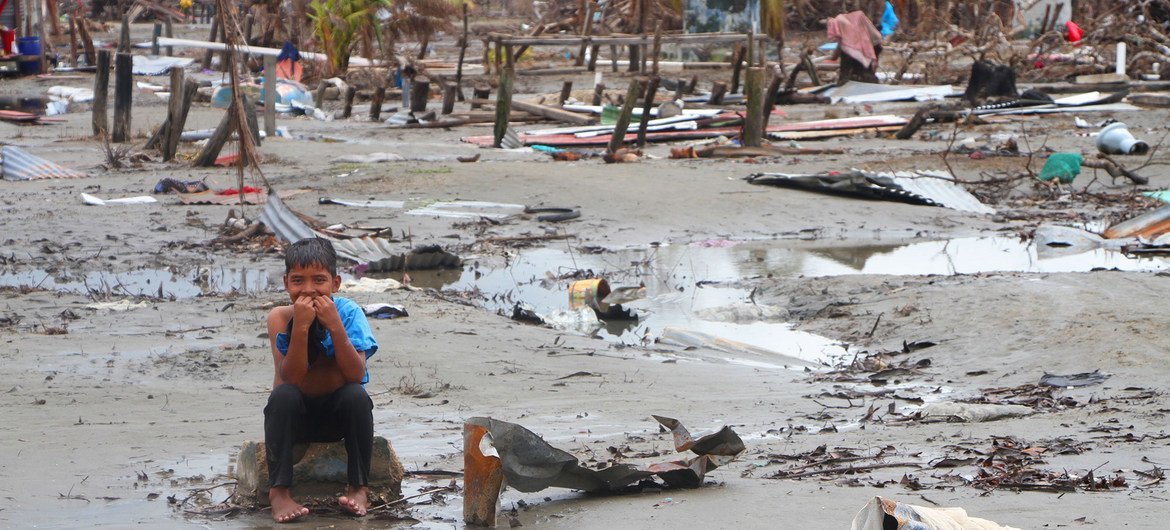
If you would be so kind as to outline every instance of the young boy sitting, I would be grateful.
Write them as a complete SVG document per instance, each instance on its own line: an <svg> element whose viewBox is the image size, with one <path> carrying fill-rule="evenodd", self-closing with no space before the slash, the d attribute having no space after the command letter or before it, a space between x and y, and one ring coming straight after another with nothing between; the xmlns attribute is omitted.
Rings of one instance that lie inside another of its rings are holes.
<svg viewBox="0 0 1170 530"><path fill-rule="evenodd" d="M331 442L344 439L348 460L348 489L338 500L342 508L358 516L365 515L368 505L368 477L370 472L373 434L372 401L363 386L369 379L365 361L379 349L362 308L349 299L331 296L339 290L341 279L336 273L336 253L328 239L307 238L290 245L286 251L284 285L293 304L274 308L268 315L268 328L275 371L272 391L265 409L265 440L270 481L269 493L273 519L278 522L288 522L307 515L310 511L291 497L294 443Z"/></svg>

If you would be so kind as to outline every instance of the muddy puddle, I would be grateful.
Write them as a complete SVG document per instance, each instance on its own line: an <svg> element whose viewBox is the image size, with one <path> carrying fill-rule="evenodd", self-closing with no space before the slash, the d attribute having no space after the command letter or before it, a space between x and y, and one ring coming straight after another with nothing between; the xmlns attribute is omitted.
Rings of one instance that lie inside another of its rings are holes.
<svg viewBox="0 0 1170 530"><path fill-rule="evenodd" d="M49 272L41 269L27 270L0 270L0 287L40 289L72 294L91 295L102 297L115 296L150 297L183 299L216 294L255 294L275 289L266 270L211 266L176 272L162 269L141 269L122 272L94 271L83 273L74 273L67 271Z"/></svg>
<svg viewBox="0 0 1170 530"><path fill-rule="evenodd" d="M1007 237L980 237L935 241L847 246L797 247L786 241L749 242L709 241L679 246L657 246L586 255L566 247L518 250L506 263L497 265L469 258L463 271L411 271L413 285L474 293L488 309L510 316L516 303L526 304L545 318L569 307L569 285L581 278L605 277L613 288L645 286L644 297L622 305L638 314L638 320L607 319L595 334L604 339L629 345L647 345L660 339L686 346L698 346L730 354L722 360L762 367L801 367L827 364L847 354L845 346L832 340L792 329L782 308L758 308L749 291L727 285L738 280L767 277L808 277L862 274L919 275L948 275L993 272L1078 272L1104 268L1128 271L1153 271L1168 268L1163 258L1133 258L1116 251L1096 250L1072 254L1067 249L1039 248L1029 242Z"/></svg>

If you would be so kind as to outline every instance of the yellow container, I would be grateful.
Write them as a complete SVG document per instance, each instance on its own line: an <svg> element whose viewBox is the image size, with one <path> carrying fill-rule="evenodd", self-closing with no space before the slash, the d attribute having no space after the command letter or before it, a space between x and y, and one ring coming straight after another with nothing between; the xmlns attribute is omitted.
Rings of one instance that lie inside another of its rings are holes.
<svg viewBox="0 0 1170 530"><path fill-rule="evenodd" d="M608 283L605 279L591 279L587 280L580 280L572 283L569 288L569 305L571 309L577 309L586 306L594 309L597 313L602 314L606 313L609 309L608 305L603 303L604 298L610 294L611 289Z"/></svg>

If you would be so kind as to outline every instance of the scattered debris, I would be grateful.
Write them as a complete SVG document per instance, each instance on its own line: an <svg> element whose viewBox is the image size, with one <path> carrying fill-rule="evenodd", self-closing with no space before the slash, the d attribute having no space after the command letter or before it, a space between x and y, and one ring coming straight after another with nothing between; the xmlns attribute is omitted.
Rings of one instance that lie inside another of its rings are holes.
<svg viewBox="0 0 1170 530"><path fill-rule="evenodd" d="M936 171L924 171L889 173L873 173L855 170L844 172L833 172L815 175L802 175L771 173L757 173L744 178L751 184L787 187L873 199L890 200L922 205L937 206L976 213L994 214L995 210L983 204L976 198L954 182L947 173Z"/></svg>

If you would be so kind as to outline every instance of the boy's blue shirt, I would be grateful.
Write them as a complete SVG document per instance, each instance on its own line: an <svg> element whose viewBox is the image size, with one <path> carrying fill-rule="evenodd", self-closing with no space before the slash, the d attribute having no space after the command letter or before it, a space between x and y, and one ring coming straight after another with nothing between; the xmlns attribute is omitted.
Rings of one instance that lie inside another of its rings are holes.
<svg viewBox="0 0 1170 530"><path fill-rule="evenodd" d="M379 347L374 337L368 321L362 308L356 303L349 299L343 297L333 296L333 300L351 343L357 352L364 352L367 360L376 353ZM287 355L290 339L288 333L278 333L276 337L276 346L281 355ZM326 357L335 357L335 349L331 335L326 330L326 337L323 341ZM366 384L369 380L368 366L361 384Z"/></svg>

